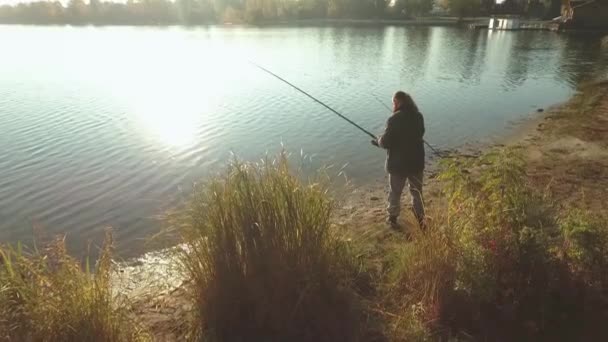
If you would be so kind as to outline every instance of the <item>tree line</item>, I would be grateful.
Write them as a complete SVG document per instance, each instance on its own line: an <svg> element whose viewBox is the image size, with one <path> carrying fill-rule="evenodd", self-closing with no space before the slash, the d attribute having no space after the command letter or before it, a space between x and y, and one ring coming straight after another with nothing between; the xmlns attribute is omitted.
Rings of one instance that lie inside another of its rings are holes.
<svg viewBox="0 0 608 342"><path fill-rule="evenodd" d="M498 13L524 14L546 18L558 15L561 0L507 0L497 5L494 0L174 0L129 0L123 3L97 0L70 0L66 7L57 1L41 1L0 6L0 23L98 25L173 25L177 24L188 25L223 23L250 23L269 22L281 20L338 18L363 19L409 19L414 17L425 16L435 11L459 17L483 15Z"/></svg>

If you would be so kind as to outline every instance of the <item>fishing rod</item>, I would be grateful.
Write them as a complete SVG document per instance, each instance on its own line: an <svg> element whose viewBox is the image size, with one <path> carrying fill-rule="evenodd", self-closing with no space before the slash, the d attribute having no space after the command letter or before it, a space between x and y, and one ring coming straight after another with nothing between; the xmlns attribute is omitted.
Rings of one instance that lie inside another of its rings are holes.
<svg viewBox="0 0 608 342"><path fill-rule="evenodd" d="M377 136L362 127L342 114L332 108L328 105L309 94L300 88L274 73L267 69L251 61L249 61L252 65L271 75L290 86L308 97L323 106L329 110L354 126L371 137L375 140L377 139Z"/></svg>
<svg viewBox="0 0 608 342"><path fill-rule="evenodd" d="M423 142L438 156L441 157L443 156L442 153L437 150L430 144L425 140L423 138ZM378 102L389 111L392 113L393 111L382 101L374 94L372 94L372 95L377 102Z"/></svg>

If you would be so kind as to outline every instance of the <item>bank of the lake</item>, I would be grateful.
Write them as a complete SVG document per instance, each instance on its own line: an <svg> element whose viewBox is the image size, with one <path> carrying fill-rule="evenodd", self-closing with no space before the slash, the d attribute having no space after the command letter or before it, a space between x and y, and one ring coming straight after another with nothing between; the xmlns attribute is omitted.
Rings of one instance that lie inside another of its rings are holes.
<svg viewBox="0 0 608 342"><path fill-rule="evenodd" d="M389 26L461 26L465 27L472 23L488 22L491 17L464 17L464 18L445 16L437 17L419 17L408 19L396 19L378 18L372 19L342 18L297 19L285 20L264 21L253 23L256 25L267 25L322 26L326 25L333 26L357 26L376 25L380 26L384 25Z"/></svg>
<svg viewBox="0 0 608 342"><path fill-rule="evenodd" d="M540 113L529 122L520 123L525 135L520 132L501 142L484 148L478 152L461 154L454 157L463 160L477 158L488 150L500 150L515 149L525 160L526 185L545 194L547 200L558 204L558 210L577 208L600 215L606 215L608 208L604 205L608 199L608 81L582 86L580 91L569 101ZM179 340L185 319L192 307L187 298L185 288L188 284L171 265L176 263L168 261L175 254L170 250L148 254L138 261L118 265L117 279L121 285L129 291L135 300L134 313L144 320L160 341ZM339 201L340 205L334 216L334 228L347 239L364 243L359 256L378 274L385 273L384 256L394 244L404 243L404 237L411 234L416 235L412 220L405 208L402 223L405 234L388 229L383 223L385 218L384 203L385 191L381 186L358 187ZM439 220L438 213L445 204L441 191L440 182L433 176L426 180L426 199L430 220ZM391 313L376 309L380 316Z"/></svg>

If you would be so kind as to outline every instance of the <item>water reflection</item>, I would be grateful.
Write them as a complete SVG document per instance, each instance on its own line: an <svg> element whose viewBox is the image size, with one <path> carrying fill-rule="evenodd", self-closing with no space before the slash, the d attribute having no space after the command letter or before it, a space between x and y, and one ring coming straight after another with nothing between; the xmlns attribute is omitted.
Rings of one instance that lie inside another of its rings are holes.
<svg viewBox="0 0 608 342"><path fill-rule="evenodd" d="M283 146L315 156L307 169L312 170L325 164L344 165L351 180L360 184L383 178L383 153L370 147L368 138L307 98L248 64L253 59L323 100L371 131L382 131L388 112L373 98L376 94L387 104L396 88L411 92L425 115L428 140L439 147L451 148L488 139L502 133L510 121L524 119L531 111L568 99L578 81L607 73L608 53L599 36L557 34L546 32L491 32L438 27L208 28L192 29L15 27L0 27L0 36L6 37L0 69L0 175L0 242L30 239L34 219L49 230L49 235L68 232L69 248L82 253L89 239L96 240L107 224L116 228L116 239L126 247L119 251L126 255L138 251L133 242L157 230L154 217L187 195L192 183L220 170L231 151L246 159L256 159Z"/></svg>
<svg viewBox="0 0 608 342"><path fill-rule="evenodd" d="M587 36L580 33L571 33L564 41L563 57L559 60L559 77L567 80L574 86L584 81L588 81L592 78L602 77L607 75L608 56L608 46L602 44L601 35L591 35L595 39L591 39Z"/></svg>
<svg viewBox="0 0 608 342"><path fill-rule="evenodd" d="M200 107L207 104L208 99L203 99L199 102L196 97L190 95L166 93L158 89L148 89L133 97L133 112L141 122L142 134L149 135L159 139L160 143L175 147L186 147L193 144L196 138L196 130L201 119Z"/></svg>
<svg viewBox="0 0 608 342"><path fill-rule="evenodd" d="M487 51L486 45L487 39L487 35L482 30L472 30L470 36L468 37L465 50L466 52L460 64L460 78L467 83L478 85L481 81L481 75L483 74L485 65L483 63L485 55Z"/></svg>

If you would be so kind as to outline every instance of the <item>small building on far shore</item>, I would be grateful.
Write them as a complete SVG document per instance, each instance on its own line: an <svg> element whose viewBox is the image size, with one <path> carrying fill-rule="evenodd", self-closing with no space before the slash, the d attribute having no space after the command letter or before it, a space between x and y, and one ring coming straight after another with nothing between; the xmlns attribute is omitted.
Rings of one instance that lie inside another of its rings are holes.
<svg viewBox="0 0 608 342"><path fill-rule="evenodd" d="M520 20L519 16L505 16L501 17L494 17L490 18L488 29L507 30L516 30L520 28Z"/></svg>
<svg viewBox="0 0 608 342"><path fill-rule="evenodd" d="M563 0L562 5L562 13L561 20L565 26L574 28L591 29L608 29L608 0Z"/></svg>

